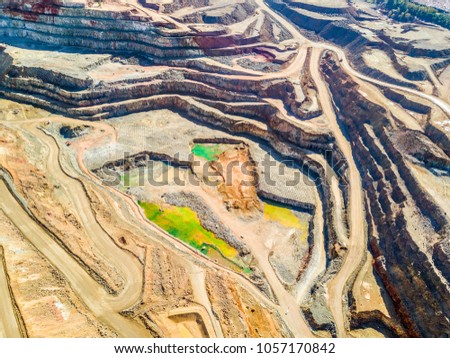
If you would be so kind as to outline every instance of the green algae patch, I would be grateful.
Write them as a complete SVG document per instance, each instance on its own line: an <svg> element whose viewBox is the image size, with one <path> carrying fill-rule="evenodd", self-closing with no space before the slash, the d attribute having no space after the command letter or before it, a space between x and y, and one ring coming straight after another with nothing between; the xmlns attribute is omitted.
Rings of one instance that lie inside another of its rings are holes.
<svg viewBox="0 0 450 358"><path fill-rule="evenodd" d="M303 241L307 239L309 226L309 222L305 220L301 220L299 217L294 214L292 210L286 207L267 203L264 203L264 219L270 221L276 222L285 227L290 228L294 228L300 230L300 240Z"/></svg>
<svg viewBox="0 0 450 358"><path fill-rule="evenodd" d="M218 159L219 155L224 151L223 145L217 144L196 144L192 149L192 153L196 156L204 158L209 161L213 161Z"/></svg>
<svg viewBox="0 0 450 358"><path fill-rule="evenodd" d="M167 173L170 169L170 165L161 161L150 161L151 166L134 168L126 171L119 172L120 178L120 183L118 183L117 188L123 191L130 188L139 187L143 187L147 183L152 183L155 181L163 183L164 179L163 178L168 176Z"/></svg>
<svg viewBox="0 0 450 358"><path fill-rule="evenodd" d="M300 219L292 213L290 209L285 207L264 203L264 219L277 222L283 226L290 228L300 228Z"/></svg>
<svg viewBox="0 0 450 358"><path fill-rule="evenodd" d="M196 212L187 207L179 207L171 205L165 205L162 207L156 204L138 201L139 204L143 210L148 220L154 223L170 234L221 264L236 270L247 273L252 272L242 261L237 250L224 241L216 237L214 233L205 229L201 224Z"/></svg>
<svg viewBox="0 0 450 358"><path fill-rule="evenodd" d="M130 177L130 173L127 171L120 175L120 185L126 188L130 187L131 185Z"/></svg>

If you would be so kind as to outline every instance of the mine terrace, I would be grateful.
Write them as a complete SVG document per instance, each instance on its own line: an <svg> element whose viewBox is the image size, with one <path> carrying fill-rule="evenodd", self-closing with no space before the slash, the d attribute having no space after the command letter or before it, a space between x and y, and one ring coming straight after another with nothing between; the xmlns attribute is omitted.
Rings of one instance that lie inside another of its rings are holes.
<svg viewBox="0 0 450 358"><path fill-rule="evenodd" d="M270 0L109 0L97 1L34 0L0 2L0 299L5 302L0 311L0 336L15 337L443 337L450 335L450 222L450 31L428 22L397 23L366 1Z"/></svg>

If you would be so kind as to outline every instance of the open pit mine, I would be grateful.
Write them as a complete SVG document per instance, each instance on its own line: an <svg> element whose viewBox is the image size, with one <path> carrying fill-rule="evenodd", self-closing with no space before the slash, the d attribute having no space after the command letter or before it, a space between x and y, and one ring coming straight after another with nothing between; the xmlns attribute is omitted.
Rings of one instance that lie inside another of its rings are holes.
<svg viewBox="0 0 450 358"><path fill-rule="evenodd" d="M374 5L361 0L67 0L0 1L0 337L449 337L450 325L450 30L423 21L398 22Z"/></svg>

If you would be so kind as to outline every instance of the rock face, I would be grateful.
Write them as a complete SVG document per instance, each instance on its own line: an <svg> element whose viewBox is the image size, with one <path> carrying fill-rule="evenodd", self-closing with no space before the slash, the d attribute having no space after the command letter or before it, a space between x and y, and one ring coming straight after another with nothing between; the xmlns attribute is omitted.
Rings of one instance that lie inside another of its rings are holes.
<svg viewBox="0 0 450 358"><path fill-rule="evenodd" d="M231 55L247 52L252 52L254 48L258 46L258 36L247 36L243 33L232 34L227 31L217 34L206 29L201 31L188 28L175 30L170 22L164 22L154 21L144 13L135 14L126 8L121 11L101 11L94 9L59 6L59 2L47 1L37 1L33 3L9 3L0 5L0 36L25 38L29 40L64 46L80 46L97 50L131 52L147 57L171 58L190 57L202 55L213 55L219 49L225 48L224 53ZM230 17L236 21L241 21L251 15L255 5L245 2L230 13ZM217 22L233 23L224 16L219 16ZM205 17L205 22L213 22L214 17Z"/></svg>
<svg viewBox="0 0 450 358"><path fill-rule="evenodd" d="M387 88L386 87L383 91L384 95L389 99L398 103L404 108L421 114L430 114L431 110L431 108L427 106L410 100L405 96L391 89Z"/></svg>
<svg viewBox="0 0 450 358"><path fill-rule="evenodd" d="M338 110L340 123L344 126L348 134L360 168L364 188L367 194L368 204L367 222L374 222L369 228L370 245L375 261L375 267L394 303L397 311L410 336L448 336L450 332L449 316L448 289L445 277L449 277L448 266L442 264L449 261L447 246L450 225L447 216L433 201L415 179L408 168L405 156L412 154L436 165L440 161L429 151L412 153L409 146L405 147L403 138L410 136L410 132L400 130L394 133L389 120L390 114L381 107L364 98L358 91L358 87L339 65L336 58L329 54L322 60L321 68L328 83ZM435 242L425 243L428 249L424 251L418 244L422 238L410 229L406 221L411 209L415 211L425 219L431 222ZM428 255L427 250L434 250L434 255ZM420 140L421 136L414 135L414 140ZM442 151L435 149L443 155Z"/></svg>
<svg viewBox="0 0 450 358"><path fill-rule="evenodd" d="M80 126L72 127L68 126L64 126L60 128L60 133L64 138L71 139L76 138L83 135L87 133L89 129L89 126Z"/></svg>
<svg viewBox="0 0 450 358"><path fill-rule="evenodd" d="M234 280L221 276L217 277L208 272L206 283L207 292L212 304L213 308L221 322L221 326L225 337L291 337L292 335L285 327L279 313L275 312L271 312L261 304L255 304L254 299L249 291L245 290ZM230 299L239 301L237 305L230 308L227 303Z"/></svg>
<svg viewBox="0 0 450 358"><path fill-rule="evenodd" d="M427 137L423 134L419 132L408 130L403 131L396 131L392 136L392 140L395 144L396 149L400 152L413 157L417 161L421 162L424 167L438 169L448 173L450 172L450 158L435 144Z"/></svg>
<svg viewBox="0 0 450 358"><path fill-rule="evenodd" d="M13 58L4 52L5 48L4 46L0 46L0 76L2 76L10 69L13 62Z"/></svg>

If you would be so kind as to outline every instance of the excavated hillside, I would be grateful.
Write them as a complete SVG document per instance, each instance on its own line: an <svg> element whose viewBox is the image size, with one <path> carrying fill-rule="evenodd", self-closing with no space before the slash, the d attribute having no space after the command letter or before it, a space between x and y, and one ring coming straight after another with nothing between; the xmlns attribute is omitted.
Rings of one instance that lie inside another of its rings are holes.
<svg viewBox="0 0 450 358"><path fill-rule="evenodd" d="M386 18L362 1L320 1L204 0L132 1L37 0L1 2L0 9L0 196L0 291L6 307L0 316L0 336L213 337L449 337L450 181L449 31L439 28L391 23L383 29ZM25 274L38 266L43 272ZM54 329L59 321L63 330Z"/></svg>
<svg viewBox="0 0 450 358"><path fill-rule="evenodd" d="M393 299L396 310L410 335L415 336L427 335L440 336L450 328L449 324L448 286L447 282L450 272L440 264L443 255L448 255L449 220L445 212L437 205L421 186L408 167L408 146L414 146L414 141L421 141L423 155L415 155L426 167L434 166L426 157L439 159L433 152L438 152L448 166L448 158L439 147L422 134L409 135L406 129L391 124L391 115L385 109L366 99L358 90L358 86L341 68L336 57L329 54L322 60L321 68L329 85L338 113L338 119L348 134L361 173L363 185L367 194L367 206L366 220L369 224L369 243L374 256L376 270ZM415 220L424 221L422 230L407 224L412 215L416 215ZM448 256L442 261L449 262ZM421 135L429 141L421 140Z"/></svg>

